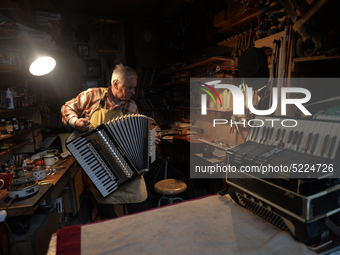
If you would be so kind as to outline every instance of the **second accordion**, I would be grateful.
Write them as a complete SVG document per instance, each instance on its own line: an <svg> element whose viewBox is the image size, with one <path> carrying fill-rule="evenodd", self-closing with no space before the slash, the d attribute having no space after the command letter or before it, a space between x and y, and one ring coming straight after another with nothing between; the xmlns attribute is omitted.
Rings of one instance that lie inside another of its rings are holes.
<svg viewBox="0 0 340 255"><path fill-rule="evenodd" d="M92 130L82 134L66 144L66 146L102 195L104 198L116 190L123 184L148 171L149 167L149 160L151 164L156 158L156 151L155 138L157 125L153 119L143 115L137 114L133 114L117 118L99 126Z"/></svg>

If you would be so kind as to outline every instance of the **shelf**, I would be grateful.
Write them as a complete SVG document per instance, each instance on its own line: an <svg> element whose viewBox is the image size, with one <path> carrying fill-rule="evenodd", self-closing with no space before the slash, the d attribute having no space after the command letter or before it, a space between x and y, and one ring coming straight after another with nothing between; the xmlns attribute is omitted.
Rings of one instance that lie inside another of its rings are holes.
<svg viewBox="0 0 340 255"><path fill-rule="evenodd" d="M4 15L13 20L21 24L23 24L34 29L41 29L41 27L32 16L20 9L17 3L7 0L2 0L0 6L1 11Z"/></svg>
<svg viewBox="0 0 340 255"><path fill-rule="evenodd" d="M219 33L227 33L227 34L234 30L238 28L241 28L246 24L250 22L257 21L257 16L259 12L254 12L256 13L249 14L245 17L234 22L218 30Z"/></svg>
<svg viewBox="0 0 340 255"><path fill-rule="evenodd" d="M13 151L22 147L30 143L30 141L26 141L26 142L16 145L13 146L6 150L0 151L0 156Z"/></svg>
<svg viewBox="0 0 340 255"><path fill-rule="evenodd" d="M28 129L22 130L17 133L13 134L8 134L2 135L0 136L0 140L2 140L15 137L18 136L32 132L32 130L36 129L41 127L42 126L38 126Z"/></svg>
<svg viewBox="0 0 340 255"><path fill-rule="evenodd" d="M316 71L314 67L320 69L320 65L322 65L322 70L324 70L328 65L333 68L339 64L340 60L340 56L329 56L319 55L321 56L317 56L298 58L294 58L291 67L291 72L314 72ZM316 67L315 64L319 64Z"/></svg>
<svg viewBox="0 0 340 255"><path fill-rule="evenodd" d="M325 61L336 60L340 60L340 56L327 56L321 55L319 56L306 57L300 58L295 58L294 57L293 62L297 63L298 62L302 62L319 61Z"/></svg>
<svg viewBox="0 0 340 255"><path fill-rule="evenodd" d="M5 63L0 63L0 73L14 73L20 75L29 75L29 73L27 69L26 71L24 70L19 68L12 65L4 64Z"/></svg>
<svg viewBox="0 0 340 255"><path fill-rule="evenodd" d="M36 30L43 31L49 34L55 39L58 35L56 32L48 28L42 26L36 21L35 17L35 13L27 13L21 9L19 8L18 4L8 0L4 0L0 1L0 7L1 13L2 13L7 17L15 21L16 22ZM33 10L28 10L31 11Z"/></svg>
<svg viewBox="0 0 340 255"><path fill-rule="evenodd" d="M9 32L0 28L0 44L11 44L11 48L13 45L14 44L18 43L23 43L23 42L20 38L13 34L12 34Z"/></svg>
<svg viewBox="0 0 340 255"><path fill-rule="evenodd" d="M228 62L231 62L225 65L234 65L233 60L231 57L227 57L215 56L197 63L192 64L178 69L172 70L171 73L181 71L187 70L194 69L207 66L208 65L211 63L217 63L230 61Z"/></svg>
<svg viewBox="0 0 340 255"><path fill-rule="evenodd" d="M31 110L29 111L35 110L35 107L22 107L22 108L6 109L0 109L0 114L3 113L19 112L20 111L27 111Z"/></svg>
<svg viewBox="0 0 340 255"><path fill-rule="evenodd" d="M234 48L236 48L238 42L241 37L241 39L242 41L242 38L247 37L250 33L255 34L257 30L257 27L256 29L250 30L231 37L222 41L223 42L218 42L217 45L229 47Z"/></svg>

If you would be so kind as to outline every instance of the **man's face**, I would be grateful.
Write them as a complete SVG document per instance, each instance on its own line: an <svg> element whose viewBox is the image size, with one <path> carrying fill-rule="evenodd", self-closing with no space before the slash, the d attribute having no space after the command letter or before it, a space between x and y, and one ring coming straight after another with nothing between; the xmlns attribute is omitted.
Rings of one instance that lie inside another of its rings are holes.
<svg viewBox="0 0 340 255"><path fill-rule="evenodd" d="M112 90L116 90L114 91L112 91L114 96L121 100L127 101L128 100L135 94L135 89L137 85L137 80L135 79L127 79L123 78L122 77L121 82L115 81L113 83Z"/></svg>

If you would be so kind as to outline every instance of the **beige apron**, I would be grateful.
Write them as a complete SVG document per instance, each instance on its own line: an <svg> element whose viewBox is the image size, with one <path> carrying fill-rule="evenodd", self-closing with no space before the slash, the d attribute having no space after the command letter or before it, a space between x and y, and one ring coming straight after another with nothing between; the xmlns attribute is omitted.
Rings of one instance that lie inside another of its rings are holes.
<svg viewBox="0 0 340 255"><path fill-rule="evenodd" d="M147 198L147 193L146 184L144 180L143 176L137 176L136 178L129 182L122 185L120 188L104 198L100 193L95 187L93 183L90 181L92 191L96 199L99 204L117 204L136 203L145 201ZM99 125L119 116L123 116L122 110L111 110L103 109L100 105L96 111L91 115L90 120L92 126L95 127L99 126ZM105 94L103 98L107 95Z"/></svg>

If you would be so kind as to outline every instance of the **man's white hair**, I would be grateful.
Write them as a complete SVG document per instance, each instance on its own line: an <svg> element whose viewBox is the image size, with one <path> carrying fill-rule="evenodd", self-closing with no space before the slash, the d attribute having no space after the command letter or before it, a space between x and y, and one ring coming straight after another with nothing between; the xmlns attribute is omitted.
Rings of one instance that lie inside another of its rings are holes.
<svg viewBox="0 0 340 255"><path fill-rule="evenodd" d="M116 65L114 70L113 71L111 81L111 85L114 80L118 80L119 84L121 81L122 77L126 77L125 78L130 80L131 79L137 79L137 74L135 70L130 67L126 66L123 65L123 64L120 64Z"/></svg>

